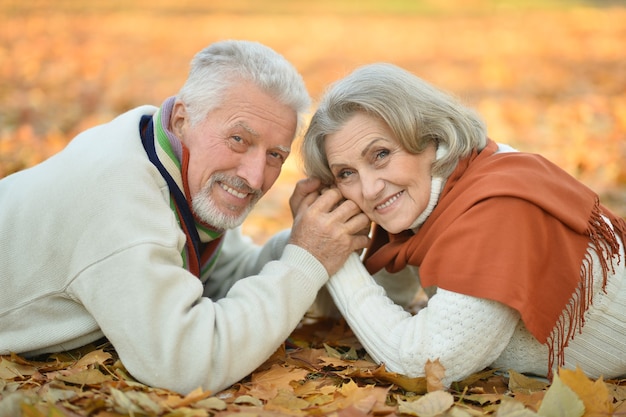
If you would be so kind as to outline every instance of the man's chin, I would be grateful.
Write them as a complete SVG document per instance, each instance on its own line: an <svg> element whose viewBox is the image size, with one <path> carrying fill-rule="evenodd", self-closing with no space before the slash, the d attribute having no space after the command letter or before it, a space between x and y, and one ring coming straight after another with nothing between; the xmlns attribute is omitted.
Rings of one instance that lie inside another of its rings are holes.
<svg viewBox="0 0 626 417"><path fill-rule="evenodd" d="M198 213L196 214L203 222L208 224L215 228L223 230L232 229L241 226L251 211L251 207L233 214L232 211L225 212L221 211L218 213L210 213L210 216L205 213Z"/></svg>

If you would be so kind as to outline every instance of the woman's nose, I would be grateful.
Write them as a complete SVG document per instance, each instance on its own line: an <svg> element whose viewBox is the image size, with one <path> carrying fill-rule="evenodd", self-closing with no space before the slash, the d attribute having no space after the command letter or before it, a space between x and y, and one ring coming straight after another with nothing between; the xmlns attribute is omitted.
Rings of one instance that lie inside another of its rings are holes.
<svg viewBox="0 0 626 417"><path fill-rule="evenodd" d="M364 199L373 200L380 196L384 188L384 181L380 177L373 175L361 175L360 179L362 192Z"/></svg>

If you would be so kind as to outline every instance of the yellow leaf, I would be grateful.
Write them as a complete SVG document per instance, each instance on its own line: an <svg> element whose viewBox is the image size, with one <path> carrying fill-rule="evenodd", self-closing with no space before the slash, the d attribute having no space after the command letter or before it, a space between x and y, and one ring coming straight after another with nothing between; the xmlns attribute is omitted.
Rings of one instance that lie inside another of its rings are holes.
<svg viewBox="0 0 626 417"><path fill-rule="evenodd" d="M97 369L85 369L85 370L74 373L67 375L60 375L56 376L56 379L73 384L80 385L95 385L103 383L112 380L112 378L110 375L106 375Z"/></svg>
<svg viewBox="0 0 626 417"><path fill-rule="evenodd" d="M30 404L22 403L20 409L21 407L21 416L24 417L46 417L46 415L42 412L38 410L35 406Z"/></svg>
<svg viewBox="0 0 626 417"><path fill-rule="evenodd" d="M270 385L279 388L286 388L290 389L290 382L302 380L308 375L309 371L305 369L292 367L288 368L277 364L275 364L268 370L254 373L251 378L251 382L253 385L260 384Z"/></svg>
<svg viewBox="0 0 626 417"><path fill-rule="evenodd" d="M453 406L454 402L454 397L449 393L445 391L434 391L427 394L415 401L399 401L399 406L398 410L400 413L413 415L421 417L434 417L445 412Z"/></svg>
<svg viewBox="0 0 626 417"><path fill-rule="evenodd" d="M195 407L207 409L211 409L221 411L225 410L227 407L227 403L223 400L216 397L211 397L199 401L194 404Z"/></svg>
<svg viewBox="0 0 626 417"><path fill-rule="evenodd" d="M534 417L538 416L538 414L528 409L521 403L517 401L513 400L506 400L501 403L494 417Z"/></svg>
<svg viewBox="0 0 626 417"><path fill-rule="evenodd" d="M612 400L607 387L602 378L595 381L589 379L579 367L575 370L560 369L559 374L561 380L575 392L582 401L585 407L585 416L607 416L612 414Z"/></svg>
<svg viewBox="0 0 626 417"><path fill-rule="evenodd" d="M280 390L275 398L268 401L264 409L277 411L281 412L286 410L291 412L308 408L311 404L305 400L298 397L291 391L284 390Z"/></svg>
<svg viewBox="0 0 626 417"><path fill-rule="evenodd" d="M259 407L263 407L263 402L257 398L249 395L242 395L238 397L237 397L234 402L236 404L247 404Z"/></svg>
<svg viewBox="0 0 626 417"><path fill-rule="evenodd" d="M71 368L79 368L86 367L93 364L99 364L103 365L106 361L112 358L111 354L100 349L99 350L95 350L88 353L77 361Z"/></svg>
<svg viewBox="0 0 626 417"><path fill-rule="evenodd" d="M551 385L546 393L538 411L538 415L545 417L579 417L583 416L585 409L583 402L572 389L562 382L558 375L555 375Z"/></svg>

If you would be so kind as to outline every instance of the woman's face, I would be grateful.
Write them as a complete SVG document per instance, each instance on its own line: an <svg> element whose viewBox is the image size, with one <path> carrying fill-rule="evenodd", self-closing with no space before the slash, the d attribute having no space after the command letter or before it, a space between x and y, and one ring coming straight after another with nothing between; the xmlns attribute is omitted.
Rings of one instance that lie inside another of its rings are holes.
<svg viewBox="0 0 626 417"><path fill-rule="evenodd" d="M431 188L431 166L435 159L435 145L430 145L420 154L407 153L384 121L362 113L356 113L338 132L326 136L325 149L330 167L337 186L345 198L354 201L369 218L389 232L396 233L407 230L428 205Z"/></svg>

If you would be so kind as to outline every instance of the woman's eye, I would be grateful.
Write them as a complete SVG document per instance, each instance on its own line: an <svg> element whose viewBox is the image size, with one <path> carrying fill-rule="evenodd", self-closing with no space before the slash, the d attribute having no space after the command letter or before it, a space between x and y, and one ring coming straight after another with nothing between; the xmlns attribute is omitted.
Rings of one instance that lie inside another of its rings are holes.
<svg viewBox="0 0 626 417"><path fill-rule="evenodd" d="M390 152L387 150L381 150L375 153L375 159L382 159L389 155Z"/></svg>
<svg viewBox="0 0 626 417"><path fill-rule="evenodd" d="M344 180L354 173L353 172L348 170L342 170L336 174L336 176L338 180Z"/></svg>

